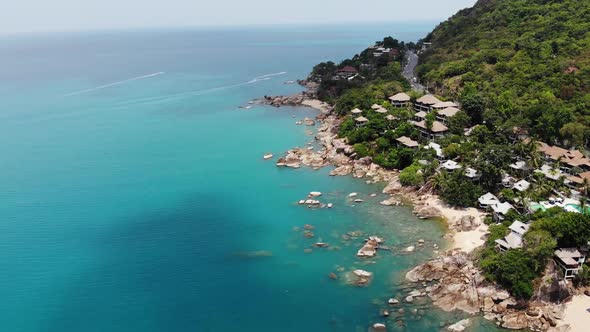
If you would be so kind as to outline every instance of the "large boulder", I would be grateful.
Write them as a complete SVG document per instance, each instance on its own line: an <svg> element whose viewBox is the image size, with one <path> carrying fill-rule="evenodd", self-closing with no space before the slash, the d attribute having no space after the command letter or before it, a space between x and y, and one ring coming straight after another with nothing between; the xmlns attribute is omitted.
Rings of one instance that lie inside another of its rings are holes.
<svg viewBox="0 0 590 332"><path fill-rule="evenodd" d="M433 218L437 218L442 216L442 212L437 208L433 206L425 205L418 205L414 207L413 213L420 218L427 218L425 219Z"/></svg>
<svg viewBox="0 0 590 332"><path fill-rule="evenodd" d="M382 192L385 194L394 194L399 192L402 188L402 186L400 182L399 183L399 179L396 178L391 181L388 184L383 190Z"/></svg>
<svg viewBox="0 0 590 332"><path fill-rule="evenodd" d="M515 312L503 316L501 326L505 328L510 329L519 330L527 328L528 324L528 320L526 314L523 312Z"/></svg>

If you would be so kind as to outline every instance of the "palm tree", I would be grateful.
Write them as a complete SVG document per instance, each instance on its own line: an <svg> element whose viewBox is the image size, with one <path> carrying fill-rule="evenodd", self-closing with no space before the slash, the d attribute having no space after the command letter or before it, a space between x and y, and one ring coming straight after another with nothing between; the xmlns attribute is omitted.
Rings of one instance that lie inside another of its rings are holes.
<svg viewBox="0 0 590 332"><path fill-rule="evenodd" d="M587 215L590 214L590 211L588 211L587 202L585 198L581 198L579 202L579 207L583 215Z"/></svg>

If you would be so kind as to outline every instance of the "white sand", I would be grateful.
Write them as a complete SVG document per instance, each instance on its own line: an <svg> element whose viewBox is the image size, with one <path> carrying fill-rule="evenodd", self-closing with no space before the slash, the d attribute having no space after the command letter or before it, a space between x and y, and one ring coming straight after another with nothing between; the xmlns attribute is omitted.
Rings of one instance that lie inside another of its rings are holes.
<svg viewBox="0 0 590 332"><path fill-rule="evenodd" d="M488 226L483 223L484 218L486 214L483 212L475 208L466 208L468 209L454 208L449 206L436 196L431 196L426 199L426 204L438 208L442 213L442 215L447 221L451 225L465 216L472 216L480 221L481 225L476 229L472 231L454 233L451 246L453 248L458 248L468 253L472 251L476 248L483 245L486 242L481 238L488 232Z"/></svg>
<svg viewBox="0 0 590 332"><path fill-rule="evenodd" d="M561 325L569 324L571 328L570 332L584 332L590 330L590 297L585 295L576 295L571 302L567 303L565 308L564 317Z"/></svg>

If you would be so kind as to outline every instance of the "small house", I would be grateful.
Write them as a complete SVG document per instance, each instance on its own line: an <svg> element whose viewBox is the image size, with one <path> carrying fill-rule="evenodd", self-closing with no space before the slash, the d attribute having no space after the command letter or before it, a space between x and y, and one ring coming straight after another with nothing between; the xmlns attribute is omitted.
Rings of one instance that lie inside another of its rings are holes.
<svg viewBox="0 0 590 332"><path fill-rule="evenodd" d="M356 109L351 110L351 113L355 115L361 114L363 111L358 108L354 108Z"/></svg>
<svg viewBox="0 0 590 332"><path fill-rule="evenodd" d="M510 232L505 238L499 239L495 241L497 248L501 251L505 251L511 249L522 248L523 238L524 234L528 231L529 227L530 226L519 221L514 221L510 227L509 226Z"/></svg>
<svg viewBox="0 0 590 332"><path fill-rule="evenodd" d="M392 105L396 108L404 108L408 107L409 104L411 99L410 96L405 93L402 92L394 95L388 98Z"/></svg>
<svg viewBox="0 0 590 332"><path fill-rule="evenodd" d="M563 270L565 279L569 279L575 277L581 269L585 261L585 256L581 253L575 248L562 248L555 250L555 260L562 270Z"/></svg>
<svg viewBox="0 0 590 332"><path fill-rule="evenodd" d="M453 107L450 107L437 111L436 119L446 124L448 123L449 118L454 117L460 110L457 108Z"/></svg>
<svg viewBox="0 0 590 332"><path fill-rule="evenodd" d="M342 68L337 70L333 78L335 80L351 79L353 77L357 75L358 75L358 70L355 68L351 66L346 66Z"/></svg>
<svg viewBox="0 0 590 332"><path fill-rule="evenodd" d="M419 143L418 142L411 139L411 138L404 136L402 136L396 139L396 141L402 145L409 148L414 149L418 147L419 145Z"/></svg>
<svg viewBox="0 0 590 332"><path fill-rule="evenodd" d="M504 203L498 203L494 205L491 206L493 213L493 218L496 222L500 222L504 220L506 216L509 211L514 209L514 208L511 204L507 202L502 202Z"/></svg>
<svg viewBox="0 0 590 332"><path fill-rule="evenodd" d="M366 117L360 116L354 119L357 126L357 127L361 127L367 124L369 121Z"/></svg>
<svg viewBox="0 0 590 332"><path fill-rule="evenodd" d="M430 142L423 148L428 149L432 149L434 150L436 154L436 158L439 160L443 160L444 158L443 150L439 144L432 142Z"/></svg>
<svg viewBox="0 0 590 332"><path fill-rule="evenodd" d="M529 189L530 185L531 184L527 181L523 179L515 183L512 188L520 192L524 192Z"/></svg>
<svg viewBox="0 0 590 332"><path fill-rule="evenodd" d="M464 175L472 181L477 181L480 179L481 175L477 170L470 167L469 167L467 168L466 169Z"/></svg>
<svg viewBox="0 0 590 332"><path fill-rule="evenodd" d="M442 123L438 121L433 121L431 128L428 128L425 119L421 121L410 121L416 127L417 127L421 134L421 136L427 139L433 139L442 137L448 132L448 128Z"/></svg>
<svg viewBox="0 0 590 332"><path fill-rule="evenodd" d="M451 172L461 168L463 167L456 162L452 160L448 160L441 164L440 164L439 168Z"/></svg>
<svg viewBox="0 0 590 332"><path fill-rule="evenodd" d="M489 192L478 198L478 201L480 208L487 209L491 207L493 205L500 203L500 200L493 194Z"/></svg>
<svg viewBox="0 0 590 332"><path fill-rule="evenodd" d="M414 107L416 112L422 111L429 112L432 110L433 105L442 102L434 96L430 94L427 94L416 100L415 104L414 102Z"/></svg>

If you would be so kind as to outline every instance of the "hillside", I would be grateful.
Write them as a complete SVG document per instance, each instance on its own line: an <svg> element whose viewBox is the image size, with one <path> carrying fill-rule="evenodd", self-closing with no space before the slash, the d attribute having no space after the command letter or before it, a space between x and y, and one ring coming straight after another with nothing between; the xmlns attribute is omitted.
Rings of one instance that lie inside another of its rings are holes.
<svg viewBox="0 0 590 332"><path fill-rule="evenodd" d="M422 41L432 43L431 47L422 53L418 73L422 81L438 94L450 97L461 98L464 94L476 95L484 100L481 120L491 127L514 125L528 129L535 136L548 142L580 147L588 144L590 129L590 1L570 0L479 0L473 8L463 10L438 26Z"/></svg>

